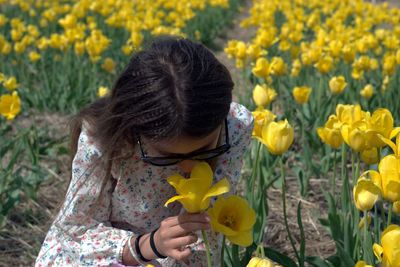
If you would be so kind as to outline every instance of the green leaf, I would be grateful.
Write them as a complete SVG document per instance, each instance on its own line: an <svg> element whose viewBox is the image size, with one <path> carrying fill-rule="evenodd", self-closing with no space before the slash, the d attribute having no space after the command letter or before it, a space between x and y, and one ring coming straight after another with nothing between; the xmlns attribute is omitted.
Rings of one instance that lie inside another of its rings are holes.
<svg viewBox="0 0 400 267"><path fill-rule="evenodd" d="M286 267L297 267L297 265L292 259L285 255L273 249L268 247L264 247L265 256L279 264Z"/></svg>

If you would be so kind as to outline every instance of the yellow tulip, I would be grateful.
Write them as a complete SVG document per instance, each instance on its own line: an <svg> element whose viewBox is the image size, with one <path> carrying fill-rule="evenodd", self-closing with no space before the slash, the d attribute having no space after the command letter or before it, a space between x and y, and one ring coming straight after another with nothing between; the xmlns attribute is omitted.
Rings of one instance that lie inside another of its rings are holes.
<svg viewBox="0 0 400 267"><path fill-rule="evenodd" d="M400 215L400 201L397 201L393 203L393 209L392 209L395 214Z"/></svg>
<svg viewBox="0 0 400 267"><path fill-rule="evenodd" d="M110 73L113 73L115 70L115 65L116 65L115 63L111 58L107 57L104 61L101 67L105 70Z"/></svg>
<svg viewBox="0 0 400 267"><path fill-rule="evenodd" d="M261 138L262 134L262 129L263 125L267 124L273 121L276 117L277 116L270 111L271 110L264 109L260 108L262 109L258 109L252 112L253 118L254 116L254 125L252 134L253 136L257 136Z"/></svg>
<svg viewBox="0 0 400 267"><path fill-rule="evenodd" d="M284 61L281 57L273 57L269 67L269 72L274 75L282 75L286 74L287 67Z"/></svg>
<svg viewBox="0 0 400 267"><path fill-rule="evenodd" d="M15 77L13 76L9 78L4 80L3 82L3 86L8 90L11 91L16 89L19 85L18 83L17 85L17 81Z"/></svg>
<svg viewBox="0 0 400 267"><path fill-rule="evenodd" d="M247 56L252 60L254 60L258 58L263 54L263 51L262 51L260 46L256 44L250 44L246 51Z"/></svg>
<svg viewBox="0 0 400 267"><path fill-rule="evenodd" d="M179 194L167 200L165 206L175 201L179 201L188 212L195 213L206 210L209 206L211 197L220 195L229 191L230 186L228 180L224 178L212 186L213 174L211 167L205 162L199 162L194 167L188 180L177 173L167 178L168 183L174 187Z"/></svg>
<svg viewBox="0 0 400 267"><path fill-rule="evenodd" d="M356 186L353 189L353 197L355 202L355 206L361 211L366 211L371 210L374 205L379 198L380 194L380 190L378 186L375 185L373 181L363 178L365 177L360 177L357 182Z"/></svg>
<svg viewBox="0 0 400 267"><path fill-rule="evenodd" d="M269 64L267 59L263 57L261 57L257 59L256 64L253 68L252 71L253 74L258 77L266 79L268 77L269 73Z"/></svg>
<svg viewBox="0 0 400 267"><path fill-rule="evenodd" d="M262 131L262 137L254 137L256 138L265 145L271 154L278 155L282 154L287 151L293 142L294 138L294 131L292 127L286 119L283 121L275 122L271 122L268 124L263 126Z"/></svg>
<svg viewBox="0 0 400 267"><path fill-rule="evenodd" d="M378 167L381 178L383 198L393 203L400 200L400 158L392 154L391 155L385 156L380 162Z"/></svg>
<svg viewBox="0 0 400 267"><path fill-rule="evenodd" d="M256 105L260 107L264 107L270 104L276 98L277 94L275 90L271 88L267 87L266 83L261 85L256 85L254 89L253 90L253 99Z"/></svg>
<svg viewBox="0 0 400 267"><path fill-rule="evenodd" d="M269 260L264 258L254 257L249 261L249 262L246 267L274 267L273 263Z"/></svg>
<svg viewBox="0 0 400 267"><path fill-rule="evenodd" d="M109 90L107 87L102 86L98 88L97 96L99 97L103 97L108 94Z"/></svg>
<svg viewBox="0 0 400 267"><path fill-rule="evenodd" d="M372 85L370 84L366 85L360 92L360 94L363 98L367 99L369 99L373 96L374 92L374 89Z"/></svg>
<svg viewBox="0 0 400 267"><path fill-rule="evenodd" d="M338 119L336 115L331 115L326 123L324 127L319 127L317 130L318 135L322 141L323 142L331 146L332 148L337 149L342 145L343 141L343 139L340 131L342 124Z"/></svg>
<svg viewBox="0 0 400 267"><path fill-rule="evenodd" d="M34 62L38 61L41 57L42 56L38 53L34 51L31 51L29 54L29 59L33 62Z"/></svg>
<svg viewBox="0 0 400 267"><path fill-rule="evenodd" d="M236 58L243 59L246 57L246 44L244 42L240 41L238 43L237 41L235 53Z"/></svg>
<svg viewBox="0 0 400 267"><path fill-rule="evenodd" d="M250 246L253 242L253 227L256 221L256 213L248 204L246 200L238 196L233 195L226 198L218 197L218 198L213 207L207 210L208 215L210 216L212 229L225 235L228 240L235 244L245 247Z"/></svg>
<svg viewBox="0 0 400 267"><path fill-rule="evenodd" d="M341 132L343 139L347 145L348 145L355 151L359 152L361 151L369 148L367 141L367 128L366 123L362 121L358 121L350 125L346 124L342 124Z"/></svg>
<svg viewBox="0 0 400 267"><path fill-rule="evenodd" d="M344 77L342 76L334 76L329 82L329 87L332 94L336 95L342 93L347 85L347 84Z"/></svg>
<svg viewBox="0 0 400 267"><path fill-rule="evenodd" d="M396 156L396 157L400 157L400 127L396 127L390 131L389 138L387 138L381 134L380 136L378 133L378 137L385 143L390 146ZM396 137L396 139L395 143L390 140L394 138Z"/></svg>
<svg viewBox="0 0 400 267"><path fill-rule="evenodd" d="M21 102L19 97L17 91L13 91L12 95L7 94L1 95L0 98L0 114L4 116L7 120L13 120L18 113L20 113L21 107Z"/></svg>
<svg viewBox="0 0 400 267"><path fill-rule="evenodd" d="M372 265L368 265L365 261L358 261L355 266L356 267L374 267Z"/></svg>
<svg viewBox="0 0 400 267"><path fill-rule="evenodd" d="M394 120L391 113L388 109L380 108L375 110L372 116L366 116L368 141L371 146L378 147L384 147L387 143L381 139L382 137L386 139L390 138L390 135L393 129L394 124Z"/></svg>
<svg viewBox="0 0 400 267"><path fill-rule="evenodd" d="M400 226L392 224L387 227L384 231L381 237L381 245L375 243L373 246L374 253L378 260L382 262L382 267L396 267L400 266Z"/></svg>
<svg viewBox="0 0 400 267"><path fill-rule="evenodd" d="M322 58L315 64L315 66L321 73L325 74L331 71L333 67L333 61L332 57L328 56L326 56Z"/></svg>
<svg viewBox="0 0 400 267"><path fill-rule="evenodd" d="M306 103L308 100L312 90L311 88L306 86L301 86L303 87L296 87L294 88L292 93L294 98L297 103L302 104Z"/></svg>
<svg viewBox="0 0 400 267"><path fill-rule="evenodd" d="M344 124L352 124L356 122L360 121L365 118L366 114L363 110L362 112L361 106L357 104L358 105L348 105L338 104L336 108L336 113L338 120Z"/></svg>
<svg viewBox="0 0 400 267"><path fill-rule="evenodd" d="M379 161L378 149L375 147L371 147L373 148L362 150L360 156L362 161L370 165L378 163Z"/></svg>
<svg viewBox="0 0 400 267"><path fill-rule="evenodd" d="M343 55L343 59L348 63L349 63L353 62L356 54L355 48L351 46L346 44L345 46L344 44L342 51Z"/></svg>

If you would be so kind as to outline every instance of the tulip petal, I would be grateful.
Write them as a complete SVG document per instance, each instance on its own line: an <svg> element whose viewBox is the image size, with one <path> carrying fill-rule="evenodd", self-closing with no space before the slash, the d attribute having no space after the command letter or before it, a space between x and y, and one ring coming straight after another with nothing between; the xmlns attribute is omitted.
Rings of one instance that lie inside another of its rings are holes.
<svg viewBox="0 0 400 267"><path fill-rule="evenodd" d="M176 201L187 197L183 195L178 195L173 197L172 197L166 201L166 204L165 202L164 207L167 207L168 205L169 204Z"/></svg>
<svg viewBox="0 0 400 267"><path fill-rule="evenodd" d="M397 154L397 149L396 144L391 141L390 139L386 138L379 134L378 135L378 136L380 139L381 140L385 143L390 146L394 153Z"/></svg>
<svg viewBox="0 0 400 267"><path fill-rule="evenodd" d="M383 253L383 248L379 245L375 243L373 246L373 250L375 255L378 259L380 261L382 261Z"/></svg>
<svg viewBox="0 0 400 267"><path fill-rule="evenodd" d="M223 194L230 191L230 185L227 179L225 178L223 178L223 179L219 181L210 188L204 196L203 199L204 200L213 196L217 196Z"/></svg>
<svg viewBox="0 0 400 267"><path fill-rule="evenodd" d="M177 191L180 186L180 182L181 184L182 179L186 179L184 177L178 174L173 174L175 175L172 175L167 178L167 182L171 185L172 185Z"/></svg>
<svg viewBox="0 0 400 267"><path fill-rule="evenodd" d="M191 172L190 179L194 179L193 178L197 179L201 179L206 186L207 184L207 187L210 187L212 183L213 176L213 172L210 166L205 162L201 162L197 164L196 164L192 170Z"/></svg>
<svg viewBox="0 0 400 267"><path fill-rule="evenodd" d="M233 243L239 245L243 247L247 247L251 245L253 242L253 238L252 231L248 231L244 232L240 232L240 234L226 237Z"/></svg>

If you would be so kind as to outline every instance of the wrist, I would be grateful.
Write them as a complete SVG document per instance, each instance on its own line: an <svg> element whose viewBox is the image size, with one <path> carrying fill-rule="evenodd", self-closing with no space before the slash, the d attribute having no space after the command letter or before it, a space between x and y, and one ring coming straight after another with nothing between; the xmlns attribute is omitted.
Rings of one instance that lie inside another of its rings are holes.
<svg viewBox="0 0 400 267"><path fill-rule="evenodd" d="M144 234L141 238L139 244L140 251L143 257L149 260L157 259L158 257L153 251L151 248L150 243L150 233L146 233L148 234Z"/></svg>

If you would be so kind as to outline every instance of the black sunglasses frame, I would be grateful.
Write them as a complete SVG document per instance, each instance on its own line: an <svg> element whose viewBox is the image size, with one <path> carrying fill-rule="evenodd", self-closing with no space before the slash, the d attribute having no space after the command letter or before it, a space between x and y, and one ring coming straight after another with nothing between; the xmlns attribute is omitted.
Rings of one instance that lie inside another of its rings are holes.
<svg viewBox="0 0 400 267"><path fill-rule="evenodd" d="M211 159L221 155L221 154L225 153L229 150L231 146L229 142L229 136L227 120L225 117L225 144L210 150L196 152L192 152L187 154L184 154L178 157L148 157L142 147L142 145L139 134L137 137L137 141L139 145L141 152L141 160L152 165L157 166L167 166L174 165L182 161L190 159L196 160L196 157L212 153L216 154L202 159L203 160ZM173 160L173 162L166 163L164 164L156 163L157 160Z"/></svg>

